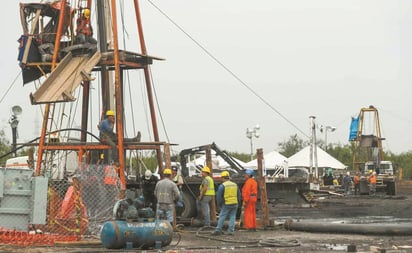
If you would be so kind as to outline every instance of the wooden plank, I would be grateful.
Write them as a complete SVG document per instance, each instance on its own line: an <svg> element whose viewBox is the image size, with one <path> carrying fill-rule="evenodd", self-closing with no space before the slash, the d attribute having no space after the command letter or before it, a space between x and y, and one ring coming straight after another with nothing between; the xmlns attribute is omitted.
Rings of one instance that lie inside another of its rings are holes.
<svg viewBox="0 0 412 253"><path fill-rule="evenodd" d="M72 94L80 85L83 80L89 81L91 71L100 59L100 53L96 52L92 57L87 56L73 57L69 54L65 57L54 71L50 75L40 88L31 96L33 104L56 102L64 102L73 101L76 99Z"/></svg>
<svg viewBox="0 0 412 253"><path fill-rule="evenodd" d="M22 63L25 64L27 63L27 59L30 47L31 47L32 40L35 29L41 13L41 11L39 8L36 13L35 17L32 23L30 34L28 34L28 38L26 43L24 52L22 60Z"/></svg>
<svg viewBox="0 0 412 253"><path fill-rule="evenodd" d="M72 61L72 55L73 54L69 53L63 59L46 80L37 90L32 96L35 101L41 100L41 97L46 97L51 95L48 94L53 93L53 90L51 89L53 81L54 82L58 82L55 80L60 78L62 73L70 62Z"/></svg>

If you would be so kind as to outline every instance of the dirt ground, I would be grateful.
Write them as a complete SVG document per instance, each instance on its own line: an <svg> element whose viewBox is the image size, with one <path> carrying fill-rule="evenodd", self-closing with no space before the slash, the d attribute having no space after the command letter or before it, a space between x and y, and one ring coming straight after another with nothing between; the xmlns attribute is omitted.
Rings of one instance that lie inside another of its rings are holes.
<svg viewBox="0 0 412 253"><path fill-rule="evenodd" d="M348 196L342 197L330 195L314 195L311 204L290 205L273 202L269 204L269 216L272 223L270 227L260 229L256 232L248 232L241 229L236 230L235 235L210 236L211 228L184 227L179 233L175 233L171 244L160 249L150 249L143 252L279 252L346 252L352 248L359 252L370 252L374 249L384 249L388 252L412 252L412 236L376 235L368 235L353 233L342 234L338 233L320 233L297 231L288 231L283 226L284 222L289 219L296 221L302 221L354 223L405 223L410 224L412 230L412 195L405 195L389 196L383 195L373 196ZM100 244L98 238L93 238L88 245L80 246L67 245L50 247L18 248L0 244L0 252L25 252L32 253L43 252L141 252L137 249L129 250L106 250ZM257 216L261 216L260 209Z"/></svg>

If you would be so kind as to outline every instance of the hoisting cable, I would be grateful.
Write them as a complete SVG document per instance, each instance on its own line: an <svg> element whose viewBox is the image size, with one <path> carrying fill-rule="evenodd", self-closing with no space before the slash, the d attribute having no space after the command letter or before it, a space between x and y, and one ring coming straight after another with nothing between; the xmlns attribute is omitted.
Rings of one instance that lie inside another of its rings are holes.
<svg viewBox="0 0 412 253"><path fill-rule="evenodd" d="M160 119L163 127L167 142L170 142L166 129L165 124L163 118L163 116L160 109L159 101L157 97L157 94L153 79L152 72L151 73L151 68L148 68L149 70L152 82L153 91L155 98L156 103L158 110Z"/></svg>
<svg viewBox="0 0 412 253"><path fill-rule="evenodd" d="M225 70L233 77L243 86L259 99L261 101L268 106L268 107L282 118L297 130L305 136L309 138L310 137L295 124L291 121L278 110L267 101L254 90L250 87L237 75L232 71L208 50L201 43L196 40L170 17L150 0L146 0L155 8L179 30L183 33L192 41L203 51L219 65Z"/></svg>
<svg viewBox="0 0 412 253"><path fill-rule="evenodd" d="M18 73L13 81L4 94L0 100L0 104L2 102L5 97L6 97L8 93L14 85L16 83L17 79L20 75L22 72L22 71L21 69L19 73Z"/></svg>

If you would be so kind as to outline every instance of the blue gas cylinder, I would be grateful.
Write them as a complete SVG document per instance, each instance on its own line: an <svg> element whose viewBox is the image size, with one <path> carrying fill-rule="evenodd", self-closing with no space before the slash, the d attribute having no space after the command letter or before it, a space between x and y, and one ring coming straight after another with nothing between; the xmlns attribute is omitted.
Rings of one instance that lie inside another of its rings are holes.
<svg viewBox="0 0 412 253"><path fill-rule="evenodd" d="M114 221L109 221L104 223L100 234L101 241L104 247L110 249L116 249L125 248L128 243L132 243L134 248L148 248L156 246L160 243L162 247L171 244L173 233L173 229L170 223L165 220L156 220L152 222L128 222L120 220L116 220Z"/></svg>

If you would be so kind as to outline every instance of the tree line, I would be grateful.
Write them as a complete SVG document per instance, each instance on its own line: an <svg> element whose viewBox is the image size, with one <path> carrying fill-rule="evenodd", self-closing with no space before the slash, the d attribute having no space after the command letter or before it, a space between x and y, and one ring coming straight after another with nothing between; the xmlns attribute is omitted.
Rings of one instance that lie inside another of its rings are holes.
<svg viewBox="0 0 412 253"><path fill-rule="evenodd" d="M328 143L326 148L324 141L320 141L316 144L332 156L344 164L348 166L349 170L354 171L352 167L353 161L353 157L354 147L353 143L344 145L340 144ZM389 151L383 153L386 160L392 161L396 171L400 171L402 168L402 179L412 179L412 151L404 152L399 154L395 154ZM305 141L296 135L292 135L286 140L277 144L278 149L277 150L278 152L286 157L289 157L295 154L305 147L309 145L309 141ZM250 159L250 155L246 154L232 153L230 154L238 159L246 162Z"/></svg>
<svg viewBox="0 0 412 253"><path fill-rule="evenodd" d="M346 145L332 143L328 143L326 148L324 142L319 141L318 146L325 150L325 151L344 164L348 166L349 170L353 170L352 166L353 160L353 151L354 149L353 144L344 144ZM412 151L403 152L399 154L395 154L389 151L384 152L385 160L390 160L394 165L396 170L398 171L402 168L402 175L403 179L412 179ZM309 142L302 139L296 135L292 135L286 140L277 144L277 151L286 157L290 157L305 147L309 145ZM9 140L5 136L4 130L0 129L0 156L10 152L12 148ZM142 158L143 162L148 166L146 167L154 171L157 165L156 159L153 152L153 157L151 156ZM250 154L226 151L232 156L244 162L248 162L250 158ZM12 157L12 154L0 158L0 165L4 166L7 159ZM17 152L19 156L27 154L27 149L22 149ZM176 156L171 159L177 161L178 157Z"/></svg>

